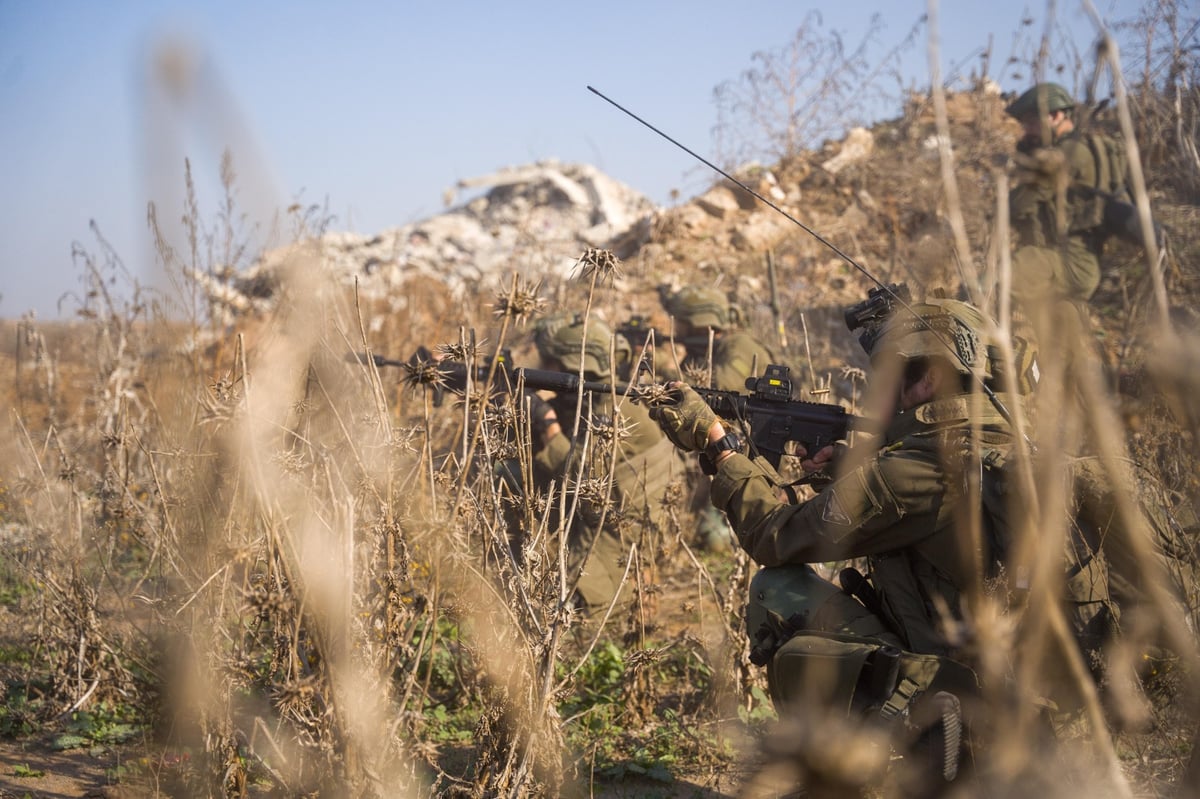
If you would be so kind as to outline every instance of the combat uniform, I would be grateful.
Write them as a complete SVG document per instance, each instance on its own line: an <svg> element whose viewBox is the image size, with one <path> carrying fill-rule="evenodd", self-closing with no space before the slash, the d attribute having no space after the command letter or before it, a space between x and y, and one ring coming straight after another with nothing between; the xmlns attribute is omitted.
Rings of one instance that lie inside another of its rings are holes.
<svg viewBox="0 0 1200 799"><path fill-rule="evenodd" d="M984 584L984 566L1004 559L999 521L1004 511L982 514L986 532L975 545L960 524L980 509L963 505L967 474L984 474L983 464L1003 464L1013 443L1009 425L998 407L964 391L975 380L991 381L995 387L1012 384L992 363L981 313L965 303L939 298L907 305L905 311L874 316L860 339L875 365L905 371L905 386L927 386L921 390L904 388L902 404L880 436L854 443L838 462L838 479L805 503L791 504L780 499L773 470L740 454L722 456L711 486L712 502L726 513L743 549L762 567L752 582L746 620L756 662L767 664L773 698L789 700L779 684L786 675L778 664L795 639L812 638L812 633L854 637L853 656L843 664L849 696L862 693L855 687L873 643L932 659L928 679L939 667L939 657L949 663L961 654L944 631L963 618L965 595ZM682 390L678 405L655 408L654 417L672 440L683 448L708 448L714 418L702 401ZM819 577L809 564L865 557L870 581L855 573L839 587ZM890 381L879 375L878 391L890 391ZM867 706L877 705L890 697L873 696ZM1004 472L988 468L998 485ZM1007 501L997 490L997 505ZM830 649L823 659L837 659Z"/></svg>
<svg viewBox="0 0 1200 799"><path fill-rule="evenodd" d="M605 609L620 589L631 544L638 543L651 558L657 548L657 538L666 514L664 498L669 482L677 476L682 465L672 445L641 406L624 400L615 407L611 396L586 395L582 408L584 417L576 426L577 395L556 396L549 401L562 431L543 443L535 434L532 478L539 491L566 486L572 490L565 507L575 509L567 535L568 579L575 582L575 595L586 612ZM572 312L548 316L536 323L534 340L541 357L574 374L582 370L588 380L609 380L613 374L610 348L628 356L629 346L599 319L586 320ZM510 464L500 470L514 491L520 491L518 469ZM552 508L555 514L560 506L556 495ZM571 437L578 426L578 438ZM616 441L615 461L612 445Z"/></svg>
<svg viewBox="0 0 1200 799"><path fill-rule="evenodd" d="M1083 304L1096 292L1101 276L1099 261L1103 243L1095 216L1096 158L1086 140L1075 131L1051 143L1049 152L1040 148L1040 143L1023 140L1017 150L1043 166L1025 170L1010 196L1010 215L1016 248L1012 256L1013 288L1018 297L1029 302L1055 296Z"/></svg>
<svg viewBox="0 0 1200 799"><path fill-rule="evenodd" d="M669 482L675 478L679 461L671 444L660 432L643 406L624 401L614 415L612 397L592 396L585 398L585 410L594 425L611 427L615 418L617 428L630 431L618 444L608 511L594 498L582 496L567 539L569 575L581 574L575 590L587 610L604 609L618 592L632 542L641 544L649 555L653 553L665 516L664 495ZM552 483L561 486L565 480L574 484L579 469L569 432L574 428L576 397L572 395L551 400L564 433L554 437L533 457L533 475L539 488L545 491ZM581 479L607 482L611 453L608 447L598 445L594 433ZM581 424L581 437L589 425Z"/></svg>
<svg viewBox="0 0 1200 799"><path fill-rule="evenodd" d="M710 382L704 386L726 391L746 393L746 380L754 375L761 375L767 366L776 362L770 350L750 333L729 328L739 313L718 288L690 286L663 300L669 313L688 326L691 334L684 342L686 356L682 366L685 377L698 374L707 374ZM696 541L699 546L710 551L721 551L729 548L729 530L725 520L709 500L707 482L698 482L692 498L692 506L696 513ZM711 373L709 357L709 338L707 330L718 331L712 336ZM668 371L666 379L678 379Z"/></svg>
<svg viewBox="0 0 1200 799"><path fill-rule="evenodd" d="M955 647L941 634L943 609L958 618L964 590L979 578L970 571L978 556L962 550L966 538L956 530L955 517L961 498L961 482L947 468L947 462L970 450L972 424L982 424L982 442L990 450L1005 452L1012 442L1007 423L987 403L972 420L972 397L964 395L930 402L897 415L884 433L877 453L864 459L814 498L802 504L782 503L767 472L743 455L735 455L723 462L712 484L712 501L728 515L744 550L764 568L754 580L762 587L789 576L771 573L811 563L866 557L878 603L873 613L836 590L826 596L837 608L811 607L802 610L815 630L880 637L916 653L951 655ZM849 464L855 459L853 450L845 456ZM763 631L749 629L752 640Z"/></svg>

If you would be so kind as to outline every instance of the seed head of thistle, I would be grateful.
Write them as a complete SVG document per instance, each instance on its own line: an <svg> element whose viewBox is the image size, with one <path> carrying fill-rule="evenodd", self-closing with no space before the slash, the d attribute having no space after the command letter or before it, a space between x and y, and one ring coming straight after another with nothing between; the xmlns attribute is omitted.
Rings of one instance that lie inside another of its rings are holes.
<svg viewBox="0 0 1200 799"><path fill-rule="evenodd" d="M594 439L605 445L611 445L628 439L632 435L637 423L619 414L614 416L593 416L588 422L589 430Z"/></svg>
<svg viewBox="0 0 1200 799"><path fill-rule="evenodd" d="M300 474L308 465L308 461L301 453L293 451L281 451L273 454L270 459L272 463L279 467L282 472L289 474Z"/></svg>
<svg viewBox="0 0 1200 799"><path fill-rule="evenodd" d="M390 430L390 439L386 444L395 450L406 452L418 452L420 439L425 433L425 428L419 426L395 427Z"/></svg>
<svg viewBox="0 0 1200 799"><path fill-rule="evenodd" d="M646 407L651 408L659 407L672 402L674 398L671 388L666 384L659 383L639 386L640 400Z"/></svg>
<svg viewBox="0 0 1200 799"><path fill-rule="evenodd" d="M640 649L627 653L626 667L635 671L654 664L662 659L675 646L674 642L661 647Z"/></svg>
<svg viewBox="0 0 1200 799"><path fill-rule="evenodd" d="M498 318L509 317L519 325L523 325L530 317L540 314L546 305L546 300L540 296L541 281L531 284L518 280L515 285L510 291L497 295L497 300L493 308L494 315Z"/></svg>
<svg viewBox="0 0 1200 799"><path fill-rule="evenodd" d="M580 499L598 508L608 501L610 493L609 479L601 478L586 478L577 482L575 490Z"/></svg>
<svg viewBox="0 0 1200 799"><path fill-rule="evenodd" d="M445 376L440 370L436 361L416 357L412 361L403 363L402 367L404 371L401 381L414 390L421 387L427 387L435 389L441 389L445 387Z"/></svg>
<svg viewBox="0 0 1200 799"><path fill-rule="evenodd" d="M703 365L694 363L684 364L682 370L682 375L683 381L691 385L698 385L703 386L708 384L708 369Z"/></svg>
<svg viewBox="0 0 1200 799"><path fill-rule="evenodd" d="M500 431L506 431L516 429L520 422L520 415L516 403L504 401L490 404L485 411L485 420L490 428Z"/></svg>
<svg viewBox="0 0 1200 799"><path fill-rule="evenodd" d="M504 392L495 386L484 386L481 381L472 384L472 389L469 393L464 389L455 388L450 390L458 397L454 403L454 408L460 410L465 407L477 409L482 408L488 409L497 404Z"/></svg>
<svg viewBox="0 0 1200 799"><path fill-rule="evenodd" d="M603 285L610 285L615 279L623 277L620 260L609 250L594 248L587 248L578 259L574 267L579 278L585 281L590 280L594 275L598 284Z"/></svg>
<svg viewBox="0 0 1200 799"><path fill-rule="evenodd" d="M288 682L278 686L272 691L272 697L281 713L297 717L301 716L310 710L316 697L318 686L315 678L308 677Z"/></svg>
<svg viewBox="0 0 1200 799"><path fill-rule="evenodd" d="M479 361L481 352L487 343L487 339L482 339L477 342L471 343L449 343L437 345L436 350L447 359L465 363Z"/></svg>

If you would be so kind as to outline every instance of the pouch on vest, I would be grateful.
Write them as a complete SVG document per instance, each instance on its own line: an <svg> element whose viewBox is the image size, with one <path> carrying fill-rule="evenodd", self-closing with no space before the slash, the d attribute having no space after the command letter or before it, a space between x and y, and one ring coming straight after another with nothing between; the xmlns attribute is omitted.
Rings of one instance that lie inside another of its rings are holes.
<svg viewBox="0 0 1200 799"><path fill-rule="evenodd" d="M833 632L879 643L900 643L898 639L882 620L836 585L822 578L809 565L793 565L760 569L751 581L749 598L746 608L746 631L752 645L750 660L756 665L767 665L781 646L796 633L819 631L823 634Z"/></svg>

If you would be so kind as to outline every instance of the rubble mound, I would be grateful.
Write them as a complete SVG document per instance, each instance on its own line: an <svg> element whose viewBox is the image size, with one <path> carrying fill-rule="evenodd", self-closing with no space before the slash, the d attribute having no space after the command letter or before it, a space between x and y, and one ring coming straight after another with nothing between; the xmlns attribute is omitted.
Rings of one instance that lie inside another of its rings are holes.
<svg viewBox="0 0 1200 799"><path fill-rule="evenodd" d="M490 174L463 180L443 195L448 206L460 192L486 191L441 214L370 236L348 232L328 232L317 239L267 251L249 269L214 277L199 272L191 275L212 298L235 314L268 309L274 302L283 268L302 250L317 249L324 271L339 284L352 285L356 279L362 296L384 301L416 276L439 280L453 293L515 270L531 274L566 275L584 247L606 247L611 241L634 234L657 209L648 198L589 165L564 163L551 159L527 165L503 168Z"/></svg>

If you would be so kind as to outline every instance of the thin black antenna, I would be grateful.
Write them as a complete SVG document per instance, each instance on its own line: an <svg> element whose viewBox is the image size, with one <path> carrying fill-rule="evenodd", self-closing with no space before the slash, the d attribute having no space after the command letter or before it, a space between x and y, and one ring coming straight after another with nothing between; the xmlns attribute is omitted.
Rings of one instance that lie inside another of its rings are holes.
<svg viewBox="0 0 1200 799"><path fill-rule="evenodd" d="M813 229L800 221L776 204L735 177L593 87L588 85L588 90L701 162L795 224L833 252L890 296L931 332L956 359L970 370L972 366L901 297L864 267ZM1015 424L1011 414L1000 399L981 377L975 376L976 382L1000 415L1010 424Z"/></svg>
<svg viewBox="0 0 1200 799"><path fill-rule="evenodd" d="M828 248L878 286L889 293L888 287L843 251L810 227L798 220L779 206L735 177L626 108L589 85L588 90L662 137L689 154L798 226Z"/></svg>

